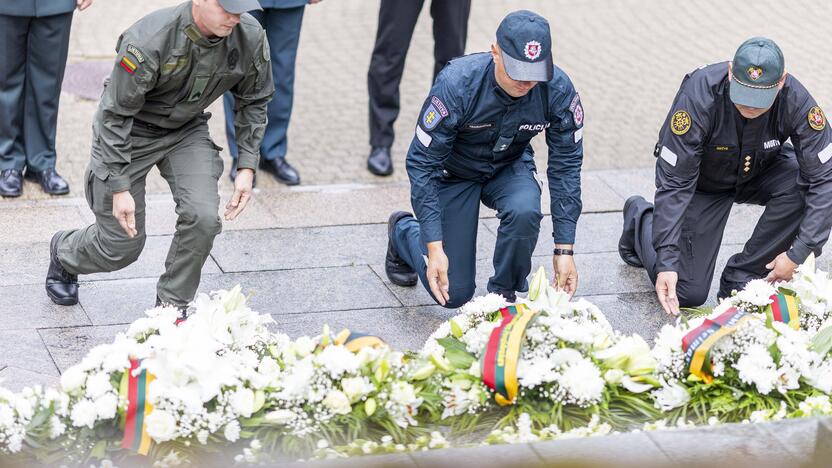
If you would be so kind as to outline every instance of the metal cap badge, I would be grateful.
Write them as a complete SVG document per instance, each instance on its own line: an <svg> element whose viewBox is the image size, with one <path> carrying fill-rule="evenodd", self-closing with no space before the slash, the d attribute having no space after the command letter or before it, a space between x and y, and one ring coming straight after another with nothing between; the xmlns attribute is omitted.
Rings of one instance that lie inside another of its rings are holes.
<svg viewBox="0 0 832 468"><path fill-rule="evenodd" d="M223 9L230 14L240 14L254 10L263 10L258 0L218 0Z"/></svg>
<svg viewBox="0 0 832 468"><path fill-rule="evenodd" d="M504 18L497 29L497 43L500 48L503 61L506 71L510 78L519 81L550 81L553 76L552 44L549 23L541 16L528 10L519 10L511 13Z"/></svg>
<svg viewBox="0 0 832 468"><path fill-rule="evenodd" d="M767 108L772 105L778 92L778 84L784 72L784 57L780 49L775 42L770 39L762 37L755 37L746 41L737 49L732 64L732 79L730 85L730 96L732 101L737 104L757 108Z"/></svg>

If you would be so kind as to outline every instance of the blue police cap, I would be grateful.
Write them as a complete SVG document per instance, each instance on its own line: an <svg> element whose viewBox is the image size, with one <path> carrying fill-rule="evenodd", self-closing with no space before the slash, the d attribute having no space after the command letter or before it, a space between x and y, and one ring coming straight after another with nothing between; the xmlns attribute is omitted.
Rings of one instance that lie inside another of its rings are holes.
<svg viewBox="0 0 832 468"><path fill-rule="evenodd" d="M730 99L737 104L757 108L767 108L772 105L779 91L779 83L785 70L783 53L776 43L770 39L762 37L755 37L746 41L737 49L732 64L732 78L730 86Z"/></svg>
<svg viewBox="0 0 832 468"><path fill-rule="evenodd" d="M240 14L254 10L263 10L258 0L218 0L220 5L230 14Z"/></svg>
<svg viewBox="0 0 832 468"><path fill-rule="evenodd" d="M519 10L511 13L504 18L497 30L497 43L500 47L503 61L506 71L510 78L519 81L550 81L553 76L552 44L549 23L541 16L528 10Z"/></svg>

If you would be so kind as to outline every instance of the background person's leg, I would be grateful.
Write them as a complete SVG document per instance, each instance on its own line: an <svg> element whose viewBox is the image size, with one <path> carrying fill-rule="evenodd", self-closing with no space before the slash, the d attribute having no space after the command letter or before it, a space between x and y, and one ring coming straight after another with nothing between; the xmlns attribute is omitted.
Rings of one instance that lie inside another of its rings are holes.
<svg viewBox="0 0 832 468"><path fill-rule="evenodd" d="M467 36L467 30L471 4L471 0L432 0L430 12L433 19L434 53L435 62L433 80L449 60L464 55Z"/></svg>
<svg viewBox="0 0 832 468"><path fill-rule="evenodd" d="M55 142L59 100L68 51L70 31L73 13L35 18L31 24L27 50L28 54L26 76L24 131L27 163L27 170L38 172L55 167L56 154Z"/></svg>
<svg viewBox="0 0 832 468"><path fill-rule="evenodd" d="M481 188L479 183L458 180L453 182L444 181L440 183L440 202L443 214L442 226L444 251L449 261L449 301L445 304L445 308L459 308L472 298L476 288L476 245ZM399 255L418 274L422 284L434 300L426 276L426 264L424 258L427 254L426 246L421 239L419 224L415 218L406 218L396 224L393 234L394 244Z"/></svg>
<svg viewBox="0 0 832 468"><path fill-rule="evenodd" d="M26 62L29 30L31 21L35 18L0 15L0 44L3 44L3 49L0 53L0 171L14 169L22 171L25 167L26 160L23 129L24 107L24 92L26 80Z"/></svg>
<svg viewBox="0 0 832 468"><path fill-rule="evenodd" d="M371 147L391 147L394 140L393 124L397 118L400 109L399 87L410 42L424 0L381 0L379 13L377 34L368 72L369 121L370 143Z"/></svg>
<svg viewBox="0 0 832 468"><path fill-rule="evenodd" d="M176 132L167 137L172 146L166 157L158 163L160 173L168 181L176 207L177 218L176 229L165 263L166 268L157 285L157 296L162 302L182 306L193 300L201 278L201 270L210 253L215 236L221 232L222 224L218 214L219 206L218 181L223 169L223 164L218 152L209 136L207 123L180 133Z"/></svg>
<svg viewBox="0 0 832 468"><path fill-rule="evenodd" d="M493 262L495 273L489 280L487 288L489 292L501 293L512 296L516 291L524 292L528 290L527 277L531 269L531 258L537 242L542 217L541 206L541 188L529 163L522 161L517 161L512 165L503 169L483 186L482 200L485 205L496 210L500 225L498 229Z"/></svg>

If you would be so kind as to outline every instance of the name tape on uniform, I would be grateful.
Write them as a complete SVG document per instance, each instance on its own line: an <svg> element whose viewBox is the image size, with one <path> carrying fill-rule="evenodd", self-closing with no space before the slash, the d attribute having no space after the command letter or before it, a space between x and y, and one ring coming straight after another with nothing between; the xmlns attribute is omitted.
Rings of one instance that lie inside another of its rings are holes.
<svg viewBox="0 0 832 468"><path fill-rule="evenodd" d="M818 157L820 160L822 164L824 164L832 158L832 143L828 144L823 150L818 153Z"/></svg>
<svg viewBox="0 0 832 468"><path fill-rule="evenodd" d="M577 143L582 140L583 128L584 127L581 127L574 132L574 143Z"/></svg>
<svg viewBox="0 0 832 468"><path fill-rule="evenodd" d="M432 141L432 137L426 132L422 129L420 125L416 124L416 135L418 139L425 147L429 147Z"/></svg>
<svg viewBox="0 0 832 468"><path fill-rule="evenodd" d="M675 153L665 146L663 146L660 155L660 157L672 166L676 167L677 160L677 156Z"/></svg>

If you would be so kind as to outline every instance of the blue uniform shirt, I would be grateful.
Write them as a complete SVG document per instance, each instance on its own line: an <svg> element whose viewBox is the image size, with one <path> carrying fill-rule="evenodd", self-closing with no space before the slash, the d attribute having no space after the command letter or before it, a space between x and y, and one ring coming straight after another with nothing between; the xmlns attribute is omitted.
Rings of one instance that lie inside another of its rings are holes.
<svg viewBox="0 0 832 468"><path fill-rule="evenodd" d="M553 235L555 243L574 243L576 224L581 213L580 172L583 156L582 138L584 113L579 97L567 75L556 66L551 81L538 83L528 94L520 98L512 98L499 87L495 77L495 65L489 53L477 53L453 60L442 70L422 108L414 137L408 152L406 165L411 184L411 202L420 223L422 242L442 241L441 208L439 202L437 181L444 171L463 179L484 182L503 168L522 158L534 165L530 140L545 129L549 154L547 170L554 230Z"/></svg>

